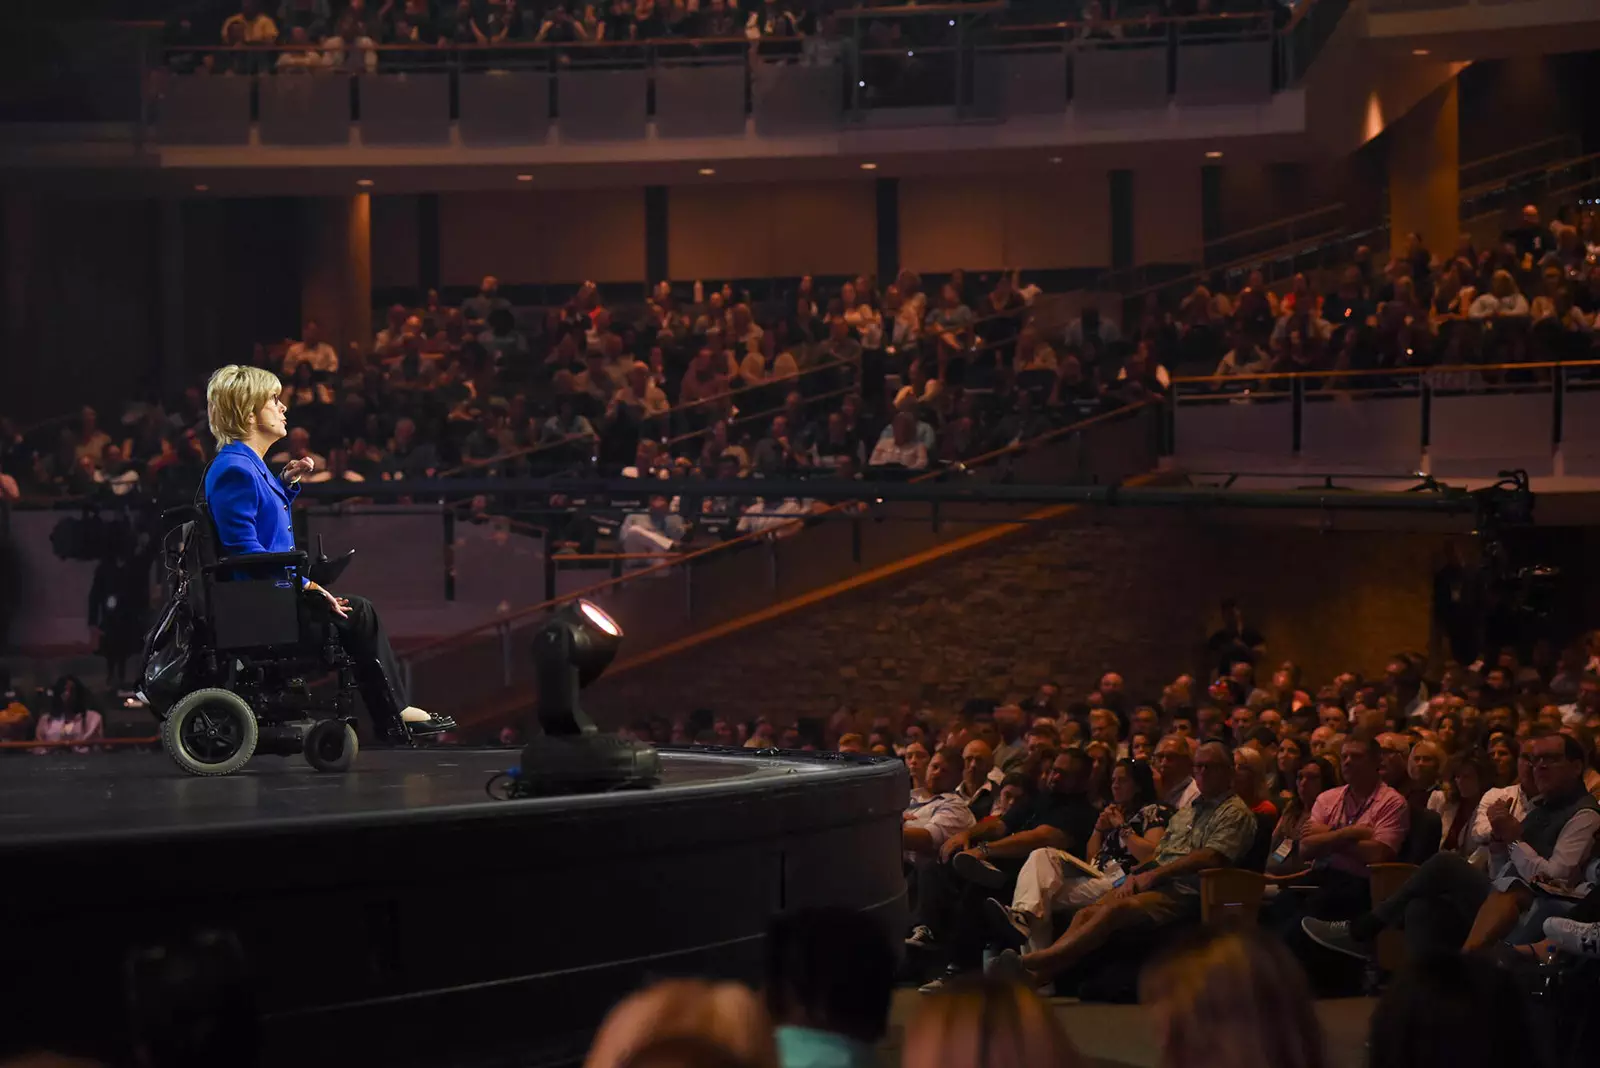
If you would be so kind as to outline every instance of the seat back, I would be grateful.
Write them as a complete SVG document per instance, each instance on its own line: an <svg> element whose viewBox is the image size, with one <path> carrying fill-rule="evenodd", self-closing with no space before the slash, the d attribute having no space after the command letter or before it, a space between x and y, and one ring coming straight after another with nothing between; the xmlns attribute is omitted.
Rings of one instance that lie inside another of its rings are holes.
<svg viewBox="0 0 1600 1068"><path fill-rule="evenodd" d="M189 546L186 561L197 581L192 581L191 588L202 591L202 612L213 649L219 652L236 652L249 650L284 651L303 645L302 608L300 593L283 579L281 571L261 577L219 574L216 565L221 556L215 524L203 491L197 496L187 535Z"/></svg>
<svg viewBox="0 0 1600 1068"><path fill-rule="evenodd" d="M1257 922L1266 882L1262 873L1241 868L1203 869L1200 880L1201 914L1203 923L1223 927L1253 927Z"/></svg>
<svg viewBox="0 0 1600 1068"><path fill-rule="evenodd" d="M1418 865L1394 862L1369 865L1371 904L1375 907L1398 891L1418 869ZM1376 963L1381 970L1394 973L1405 963L1406 957L1405 939L1402 931L1390 927L1379 934L1376 941Z"/></svg>

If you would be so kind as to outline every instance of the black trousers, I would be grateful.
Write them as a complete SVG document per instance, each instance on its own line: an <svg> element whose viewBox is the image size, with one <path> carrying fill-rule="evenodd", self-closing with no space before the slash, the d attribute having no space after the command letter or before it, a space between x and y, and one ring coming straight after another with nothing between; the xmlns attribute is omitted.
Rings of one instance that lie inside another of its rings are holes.
<svg viewBox="0 0 1600 1068"><path fill-rule="evenodd" d="M1440 851L1423 864L1396 893L1372 909L1371 921L1382 926L1403 928L1409 955L1418 959L1431 952L1454 952L1459 950L1491 889L1489 878L1457 853ZM1358 921L1355 934L1375 933L1369 923Z"/></svg>
<svg viewBox="0 0 1600 1068"><path fill-rule="evenodd" d="M345 596L350 605L347 618L337 617L322 594L310 593L308 597L310 617L315 624L332 627L337 633L340 644L355 662L356 678L363 701L380 733L386 733L400 727L400 712L410 704L400 668L377 610L368 599L354 595Z"/></svg>

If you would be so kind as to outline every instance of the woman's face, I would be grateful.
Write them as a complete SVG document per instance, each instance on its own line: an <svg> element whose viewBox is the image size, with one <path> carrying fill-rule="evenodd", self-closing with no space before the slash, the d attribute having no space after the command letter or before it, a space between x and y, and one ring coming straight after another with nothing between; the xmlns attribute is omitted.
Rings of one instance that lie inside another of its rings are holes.
<svg viewBox="0 0 1600 1068"><path fill-rule="evenodd" d="M1299 800L1304 808L1308 810L1323 790L1325 785L1322 780L1322 773L1320 767L1314 763L1308 763L1299 770L1296 783Z"/></svg>
<svg viewBox="0 0 1600 1068"><path fill-rule="evenodd" d="M1484 791L1477 768L1470 764L1463 764L1456 772L1454 779L1455 788L1459 797L1465 799L1472 799L1480 797Z"/></svg>
<svg viewBox="0 0 1600 1068"><path fill-rule="evenodd" d="M273 436L274 441L286 436L286 407L280 396L275 395L256 413L255 420L258 429Z"/></svg>
<svg viewBox="0 0 1600 1068"><path fill-rule="evenodd" d="M1436 733L1439 743L1448 751L1453 751L1458 738L1458 724L1454 717L1447 716L1440 719L1436 726Z"/></svg>
<svg viewBox="0 0 1600 1068"><path fill-rule="evenodd" d="M1509 746L1502 743L1496 743L1489 748L1488 752L1499 782L1508 783L1515 781L1517 772L1515 755Z"/></svg>
<svg viewBox="0 0 1600 1068"><path fill-rule="evenodd" d="M1285 739L1280 742L1277 763L1280 776L1287 777L1294 774L1303 757L1299 742L1292 739Z"/></svg>
<svg viewBox="0 0 1600 1068"><path fill-rule="evenodd" d="M919 741L908 746L905 752L904 757L914 787L921 787L924 783L926 772L930 759L928 751Z"/></svg>
<svg viewBox="0 0 1600 1068"><path fill-rule="evenodd" d="M1113 768L1111 779L1111 794L1114 801L1125 809L1136 801L1137 785L1132 775L1126 767L1119 765Z"/></svg>

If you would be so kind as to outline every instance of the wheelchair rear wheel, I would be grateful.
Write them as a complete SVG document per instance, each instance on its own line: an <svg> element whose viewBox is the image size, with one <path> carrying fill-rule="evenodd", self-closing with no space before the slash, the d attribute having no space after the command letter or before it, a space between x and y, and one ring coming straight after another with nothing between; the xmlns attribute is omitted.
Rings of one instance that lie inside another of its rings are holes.
<svg viewBox="0 0 1600 1068"><path fill-rule="evenodd" d="M304 753L308 764L318 771L331 772L343 772L349 769L359 750L358 737L353 727L339 719L328 719L316 723L305 736Z"/></svg>
<svg viewBox="0 0 1600 1068"><path fill-rule="evenodd" d="M253 710L243 698L225 689L207 688L188 693L172 707L162 725L163 743L170 756L185 771L198 776L221 776L230 774L244 766L254 753L259 739L259 727Z"/></svg>

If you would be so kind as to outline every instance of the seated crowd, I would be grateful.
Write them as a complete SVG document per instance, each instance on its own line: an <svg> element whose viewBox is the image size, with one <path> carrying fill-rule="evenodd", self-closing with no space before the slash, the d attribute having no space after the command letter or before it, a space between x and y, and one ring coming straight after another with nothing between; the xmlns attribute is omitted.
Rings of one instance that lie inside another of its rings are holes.
<svg viewBox="0 0 1600 1068"><path fill-rule="evenodd" d="M1546 222L1533 204L1522 208L1521 222L1484 249L1463 233L1449 254L1427 248L1421 234L1408 233L1404 254L1381 264L1366 245L1357 249L1352 263L1328 273L1323 286L1297 273L1281 295L1266 285L1260 271L1249 271L1237 293L1198 285L1170 315L1153 302L1144 311L1141 333L1166 336L1171 358L1185 373L1237 379L1253 387L1252 375L1287 372L1347 371L1383 373L1413 368L1530 363L1594 359L1600 336L1600 214L1567 210ZM1435 376L1435 388L1471 389L1495 382L1525 380L1536 372L1486 371Z"/></svg>
<svg viewBox="0 0 1600 1068"><path fill-rule="evenodd" d="M970 703L951 717L909 712L865 720L850 712L780 730L764 719L747 726L703 717L694 727L641 724L663 742L816 748L902 757L911 780L902 844L914 908L907 943L935 974L923 990L936 990L989 956L988 968L1037 988L1060 982L1081 993L1129 988L1153 936L1199 923L1202 872L1225 867L1260 872L1268 893L1259 921L1301 955L1320 988L1339 990L1353 982L1345 958L1372 960L1378 931L1400 928L1415 958L1446 952L1493 952L1513 966L1556 949L1600 953L1600 865L1594 851L1600 826L1600 632L1555 657L1543 648L1526 664L1511 650L1430 676L1420 655L1397 654L1379 680L1345 672L1317 687L1307 686L1295 664L1266 662L1259 636L1234 617L1209 645L1217 657L1214 677L1178 676L1147 701L1136 697L1119 674L1107 673L1095 692L1073 701L1048 683L1026 700ZM1415 865L1403 888L1374 907L1370 883L1374 865Z"/></svg>
<svg viewBox="0 0 1600 1068"><path fill-rule="evenodd" d="M172 20L166 28L167 67L175 72L257 73L332 70L352 72L426 69L442 66L428 51L443 48L485 49L497 45L597 45L639 42L764 42L766 54L798 56L811 65L835 64L852 44L853 23L834 14L863 5L837 0L384 0L221 0ZM1064 17L1083 24L1083 36L1104 38L1151 32L1149 21L1167 16L1270 11L1264 0L1229 0L1225 3L1190 0L1014 0L1003 17L1011 25L1053 27ZM937 11L924 18L874 18L862 27L864 46L871 55L861 70L873 87L888 87L916 73L917 63L898 59L898 50L951 45L958 39L947 12ZM488 53L495 67L538 62L537 54ZM594 49L587 58L610 58Z"/></svg>
<svg viewBox="0 0 1600 1068"><path fill-rule="evenodd" d="M270 462L310 457L317 467L307 481L353 484L459 475L479 479L583 471L665 479L905 478L1024 442L1098 411L1141 400L1164 388L1141 350L1104 342L1091 325L1050 330L1031 309L1038 290L1009 273L981 282L958 270L937 286L906 270L887 287L864 275L826 290L807 276L772 301L753 301L729 285L679 294L664 282L642 303L609 303L588 283L561 307L517 313L492 275L457 305L431 291L414 306L395 304L371 342L337 352L311 320L298 341L257 346L250 361L282 376L290 433ZM23 429L0 418L0 467L11 497L153 498L164 506L192 499L211 449L202 389L197 383L171 406L140 402L111 420L86 407L74 423ZM658 498L606 502L625 549L649 553L692 538L780 528L814 508L804 499L705 501L674 485ZM590 547L598 521L577 502L549 500L547 506L574 508L557 538ZM462 495L480 513L487 502Z"/></svg>

